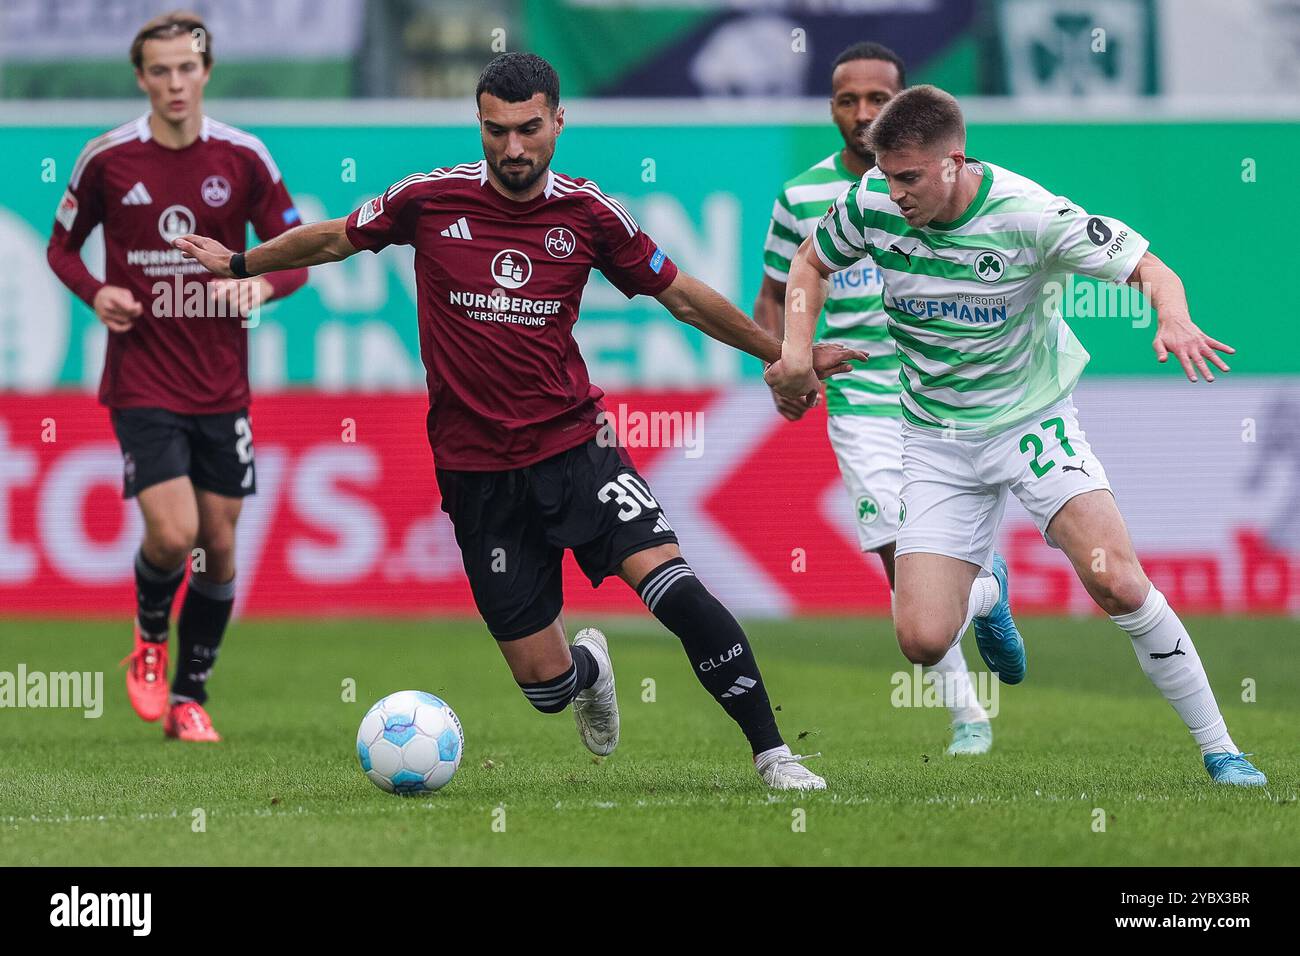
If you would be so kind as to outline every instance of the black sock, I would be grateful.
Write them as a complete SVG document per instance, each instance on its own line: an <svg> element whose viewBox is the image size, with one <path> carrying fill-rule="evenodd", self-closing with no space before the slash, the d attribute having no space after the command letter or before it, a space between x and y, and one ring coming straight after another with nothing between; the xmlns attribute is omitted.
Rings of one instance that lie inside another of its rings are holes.
<svg viewBox="0 0 1300 956"><path fill-rule="evenodd" d="M573 661L568 670L557 677L543 682L519 685L525 696L536 709L544 713L557 713L563 711L580 691L589 688L595 681L598 675L598 668L594 658L586 647L580 645L571 647Z"/></svg>
<svg viewBox="0 0 1300 956"><path fill-rule="evenodd" d="M144 557L142 549L138 549L135 556L135 576L137 591L137 617L142 639L157 643L167 642L170 614L175 595L184 577L185 564L170 572L158 569Z"/></svg>
<svg viewBox="0 0 1300 956"><path fill-rule="evenodd" d="M646 576L636 590L654 616L680 639L698 679L743 731L755 754L783 744L758 667L744 631L730 613L701 583L683 558L674 558L657 567Z"/></svg>
<svg viewBox="0 0 1300 956"><path fill-rule="evenodd" d="M177 631L178 639L177 665L171 692L175 697L195 700L202 705L207 699L205 685L217 656L218 650L233 608L235 590L234 579L224 583L215 583L199 573L191 576L188 590L180 612Z"/></svg>

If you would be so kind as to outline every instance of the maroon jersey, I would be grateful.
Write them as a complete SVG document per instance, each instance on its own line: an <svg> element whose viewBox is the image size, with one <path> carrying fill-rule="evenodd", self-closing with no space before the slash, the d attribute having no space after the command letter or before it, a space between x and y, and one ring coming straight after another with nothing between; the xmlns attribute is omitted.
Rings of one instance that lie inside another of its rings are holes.
<svg viewBox="0 0 1300 956"><path fill-rule="evenodd" d="M414 246L420 340L430 401L428 436L438 468L491 472L523 467L583 443L596 435L603 392L592 384L572 333L591 268L599 269L625 296L657 295L671 284L678 270L622 206L589 181L548 171L544 192L525 203L505 198L488 182L485 160L407 177L351 214L347 222L347 238L356 248L376 251L392 243Z"/></svg>
<svg viewBox="0 0 1300 956"><path fill-rule="evenodd" d="M257 137L204 117L199 138L184 149L169 149L152 139L147 115L89 141L77 160L58 210L47 253L50 265L65 285L89 305L104 284L128 288L144 309L125 333L110 332L99 398L109 408L156 407L184 415L230 412L248 405L247 331L239 317L212 317L205 298L186 283L207 283L213 276L170 244L173 239L191 232L211 237L234 251L244 251L247 222L264 242L299 223L299 217L270 153ZM89 232L100 223L104 225L105 282L93 278L79 254ZM278 297L288 294L306 282L306 268L268 275Z"/></svg>

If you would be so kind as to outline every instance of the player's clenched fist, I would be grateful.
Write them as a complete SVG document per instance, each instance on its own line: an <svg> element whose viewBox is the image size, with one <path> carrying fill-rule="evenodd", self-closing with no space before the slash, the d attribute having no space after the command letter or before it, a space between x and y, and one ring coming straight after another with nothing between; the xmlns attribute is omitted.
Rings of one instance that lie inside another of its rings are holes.
<svg viewBox="0 0 1300 956"><path fill-rule="evenodd" d="M804 415L808 407L801 399L791 399L772 389L772 394L775 405L780 415L789 421L797 421Z"/></svg>
<svg viewBox="0 0 1300 956"><path fill-rule="evenodd" d="M764 373L764 380L774 392L790 400L802 402L805 406L810 408L816 405L821 395L817 377L812 369L798 370L788 365L785 359L781 359L769 366Z"/></svg>
<svg viewBox="0 0 1300 956"><path fill-rule="evenodd" d="M131 328L135 317L141 315L143 308L141 304L128 289L116 286L106 285L99 289L93 300L93 307L96 315L112 332L125 332Z"/></svg>
<svg viewBox="0 0 1300 956"><path fill-rule="evenodd" d="M194 259L215 276L226 278L233 278L234 274L229 267L232 251L215 240L201 236L191 234L174 240L173 245L184 253L186 258Z"/></svg>
<svg viewBox="0 0 1300 956"><path fill-rule="evenodd" d="M811 368L794 366L783 358L769 366L765 371L764 380L776 394L790 400L802 402L807 408L815 407L820 397L819 379L851 370L850 360L866 361L869 355L864 351L830 343L818 343L811 348Z"/></svg>

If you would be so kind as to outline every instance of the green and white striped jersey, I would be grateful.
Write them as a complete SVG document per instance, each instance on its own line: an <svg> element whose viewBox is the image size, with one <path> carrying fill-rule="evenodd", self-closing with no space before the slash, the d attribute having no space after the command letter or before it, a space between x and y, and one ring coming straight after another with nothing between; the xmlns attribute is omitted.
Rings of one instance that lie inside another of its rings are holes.
<svg viewBox="0 0 1300 956"><path fill-rule="evenodd" d="M1026 178L993 164L973 162L969 174L982 176L979 190L966 212L957 220L912 228L889 197L883 174L874 167L827 211L816 227L814 246L820 258L831 270L854 268L861 257L868 254L884 272L884 305L901 366L903 419L916 426L953 430L971 437L995 433L1037 413L1070 393L1090 357L1060 315L1061 289L1071 273L1122 283L1129 277L1149 245L1141 235L1118 220L1093 215Z"/></svg>
<svg viewBox="0 0 1300 956"><path fill-rule="evenodd" d="M868 352L871 360L864 367L825 380L828 414L845 414L896 416L901 416L899 366L882 303L882 271L868 256L830 277L830 292L815 333L816 340L860 348ZM788 282L790 265L797 248L815 229L818 221L836 199L859 180L843 164L838 151L785 183L775 202L764 248L764 273L782 283Z"/></svg>

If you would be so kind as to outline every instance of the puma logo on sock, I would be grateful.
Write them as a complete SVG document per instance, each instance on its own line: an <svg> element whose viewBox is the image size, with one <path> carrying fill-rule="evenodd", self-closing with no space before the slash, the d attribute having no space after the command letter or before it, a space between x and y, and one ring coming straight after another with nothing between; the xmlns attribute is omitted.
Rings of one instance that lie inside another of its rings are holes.
<svg viewBox="0 0 1300 956"><path fill-rule="evenodd" d="M1181 637L1176 642L1175 648L1172 651L1163 653L1150 653L1150 658L1154 660L1162 659L1166 659L1176 655L1185 656L1185 652L1180 651Z"/></svg>

